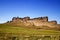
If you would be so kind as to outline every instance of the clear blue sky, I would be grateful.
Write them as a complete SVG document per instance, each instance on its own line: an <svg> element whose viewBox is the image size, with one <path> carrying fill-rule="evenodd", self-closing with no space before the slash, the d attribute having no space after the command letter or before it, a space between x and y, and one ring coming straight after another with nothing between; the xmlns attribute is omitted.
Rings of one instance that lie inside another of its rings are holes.
<svg viewBox="0 0 60 40"><path fill-rule="evenodd" d="M21 17L30 16L31 18L44 16L48 16L49 17L49 21L52 20L57 20L59 24L60 22L60 0L0 0L0 23L3 23L12 19L12 17L18 16Z"/></svg>

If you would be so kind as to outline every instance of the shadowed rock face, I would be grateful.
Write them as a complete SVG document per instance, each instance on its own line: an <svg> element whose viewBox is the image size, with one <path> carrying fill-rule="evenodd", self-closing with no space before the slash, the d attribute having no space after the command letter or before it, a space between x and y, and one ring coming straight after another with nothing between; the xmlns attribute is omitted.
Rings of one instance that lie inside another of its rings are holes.
<svg viewBox="0 0 60 40"><path fill-rule="evenodd" d="M41 29L57 29L58 30L59 29L60 31L59 27L60 29L60 27L57 23L57 21L53 20L55 21L48 21L48 17L46 16L47 17L42 17L32 18L32 19L29 17L20 18L18 17L14 17L11 19L13 20L6 23L14 24L20 26L36 26L36 28Z"/></svg>

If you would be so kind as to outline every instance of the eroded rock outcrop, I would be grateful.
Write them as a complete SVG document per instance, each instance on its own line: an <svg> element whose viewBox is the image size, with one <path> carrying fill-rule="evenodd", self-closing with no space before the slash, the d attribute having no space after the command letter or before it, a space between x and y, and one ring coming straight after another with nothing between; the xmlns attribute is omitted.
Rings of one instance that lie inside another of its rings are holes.
<svg viewBox="0 0 60 40"><path fill-rule="evenodd" d="M32 26L36 26L36 28L45 29L59 29L60 30L59 27L60 29L60 27L57 23L57 21L53 20L55 21L48 21L48 17L47 16L45 17L40 17L36 18L24 17L25 18L14 17L11 19L13 20L6 23L10 23L20 26L29 26L27 27Z"/></svg>

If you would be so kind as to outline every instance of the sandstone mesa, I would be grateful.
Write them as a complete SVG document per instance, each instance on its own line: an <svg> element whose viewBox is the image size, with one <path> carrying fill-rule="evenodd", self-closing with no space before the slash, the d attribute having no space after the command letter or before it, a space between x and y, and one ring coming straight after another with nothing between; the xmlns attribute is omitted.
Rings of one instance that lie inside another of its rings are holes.
<svg viewBox="0 0 60 40"><path fill-rule="evenodd" d="M57 21L53 20L55 21L48 21L48 17L47 16L45 17L41 17L33 18L27 17L21 18L17 17L13 17L12 20L7 22L6 24L10 24L20 26L33 27L35 26L35 29L47 29L56 30L60 30L60 24L57 24Z"/></svg>

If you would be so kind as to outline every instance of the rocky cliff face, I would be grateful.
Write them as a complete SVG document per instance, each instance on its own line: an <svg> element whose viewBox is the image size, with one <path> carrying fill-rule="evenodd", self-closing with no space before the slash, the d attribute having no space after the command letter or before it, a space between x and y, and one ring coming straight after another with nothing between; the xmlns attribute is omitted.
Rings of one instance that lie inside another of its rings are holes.
<svg viewBox="0 0 60 40"><path fill-rule="evenodd" d="M20 17L14 17L11 19L13 20L6 23L12 23L19 26L29 26L27 27L32 26L36 26L36 28L43 29L59 29L60 27L59 25L58 27L57 21L48 21L48 17L42 17L34 18L30 19L30 17L18 18Z"/></svg>

